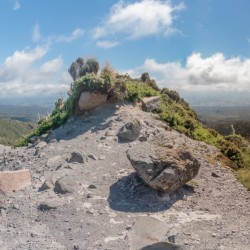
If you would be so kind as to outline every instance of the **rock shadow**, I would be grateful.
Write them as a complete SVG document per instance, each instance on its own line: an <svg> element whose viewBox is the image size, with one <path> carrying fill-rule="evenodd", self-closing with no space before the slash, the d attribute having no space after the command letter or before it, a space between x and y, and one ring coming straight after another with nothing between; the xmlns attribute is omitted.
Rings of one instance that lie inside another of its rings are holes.
<svg viewBox="0 0 250 250"><path fill-rule="evenodd" d="M137 173L133 173L120 179L110 187L110 191L108 199L109 204L112 209L118 211L137 213L140 212L157 212L166 210L170 208L177 201L183 199L184 196L192 195L194 192L193 187L186 185L179 189L175 192L171 194L166 193L155 190L149 186L141 179Z"/></svg>

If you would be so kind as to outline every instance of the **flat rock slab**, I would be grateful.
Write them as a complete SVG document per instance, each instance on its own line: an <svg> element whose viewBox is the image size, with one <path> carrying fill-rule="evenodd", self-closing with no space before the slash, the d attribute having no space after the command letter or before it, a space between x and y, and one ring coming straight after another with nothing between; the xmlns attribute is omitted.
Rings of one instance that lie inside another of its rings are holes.
<svg viewBox="0 0 250 250"><path fill-rule="evenodd" d="M31 185L31 173L28 169L24 169L24 170L11 171L7 171L0 173L0 191L7 192L19 191L20 190L30 185Z"/></svg>
<svg viewBox="0 0 250 250"><path fill-rule="evenodd" d="M132 230L130 231L128 236L129 240L130 250L153 250L178 249L177 246L169 241L167 235L170 230L172 226L168 225L164 222L155 218L147 216L142 216L137 218Z"/></svg>

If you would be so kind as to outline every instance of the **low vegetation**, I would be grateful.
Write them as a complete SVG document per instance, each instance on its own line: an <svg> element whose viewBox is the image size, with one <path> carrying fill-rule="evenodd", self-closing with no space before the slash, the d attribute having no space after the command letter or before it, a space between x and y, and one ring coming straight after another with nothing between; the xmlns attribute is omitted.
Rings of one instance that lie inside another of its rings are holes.
<svg viewBox="0 0 250 250"><path fill-rule="evenodd" d="M0 144L9 145L13 145L18 138L25 135L34 128L34 125L30 123L16 121L14 120L3 118L1 118L0 121Z"/></svg>
<svg viewBox="0 0 250 250"><path fill-rule="evenodd" d="M159 119L167 123L176 130L196 140L203 141L218 148L226 156L232 161L236 163L240 169L236 174L237 178L249 188L250 186L250 142L239 135L235 135L223 136L216 131L207 127L200 122L196 114L185 100L181 98L177 92L164 88L160 90L157 86L154 80L150 79L148 73L143 73L140 79L134 79L127 75L118 75L109 65L105 65L99 72L99 64L94 58L86 59L78 58L70 67L69 71L74 81L71 85L71 89L68 93L69 97L64 102L61 98L56 102L54 110L50 116L39 124L38 127L27 136L21 139L17 144L19 146L26 145L32 136L39 136L50 131L60 126L65 123L69 116L78 114L80 112L76 106L82 91L96 91L108 95L108 101L113 102L122 101L126 100L135 103L139 101L144 97L153 96L157 95L161 97L161 106L155 112L159 114Z"/></svg>

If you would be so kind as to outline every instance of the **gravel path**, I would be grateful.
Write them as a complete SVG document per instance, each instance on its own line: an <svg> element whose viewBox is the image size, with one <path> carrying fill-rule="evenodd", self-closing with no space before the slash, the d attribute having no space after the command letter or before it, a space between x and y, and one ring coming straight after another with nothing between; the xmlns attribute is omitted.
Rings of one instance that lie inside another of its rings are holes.
<svg viewBox="0 0 250 250"><path fill-rule="evenodd" d="M0 171L30 169L32 173L32 185L21 191L13 193L0 193L0 250L53 249L73 249L90 250L99 249L122 250L129 249L129 234L133 229L133 224L139 216L149 216L159 219L168 225L168 234L180 249L204 249L248 250L250 245L250 194L241 184L237 182L231 170L214 159L218 153L215 148L202 143L193 141L192 147L197 147L197 157L201 162L201 166L198 176L187 185L170 195L153 190L144 184L134 171L126 155L126 151L133 145L141 145L140 138L151 137L161 128L166 125L153 118L152 114L144 112L138 107L134 107L130 105L108 105L79 118L72 119L64 126L52 132L47 138L48 144L43 142L27 148L10 149L0 146ZM143 126L141 137L132 143L120 143L117 139L117 132L124 124L134 118L139 119ZM73 152L77 153L82 156L83 162L66 162ZM177 137L184 137L176 132ZM45 181L47 186L43 186Z"/></svg>

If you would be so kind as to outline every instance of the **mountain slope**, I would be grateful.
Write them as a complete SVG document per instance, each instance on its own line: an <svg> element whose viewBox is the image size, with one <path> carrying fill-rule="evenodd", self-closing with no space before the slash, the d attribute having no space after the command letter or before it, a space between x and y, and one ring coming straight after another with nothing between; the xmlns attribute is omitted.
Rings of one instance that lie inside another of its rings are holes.
<svg viewBox="0 0 250 250"><path fill-rule="evenodd" d="M28 134L34 127L31 123L21 122L9 119L4 119L6 118L1 119L0 117L0 144L9 145L13 145L17 139L18 140L21 137Z"/></svg>
<svg viewBox="0 0 250 250"><path fill-rule="evenodd" d="M0 243L1 249L82 249L107 249L136 250L130 247L134 224L142 215L146 220L150 217L156 218L165 224L164 234L182 249L225 249L232 250L236 249L249 250L249 210L250 194L235 178L230 168L216 158L220 153L217 149L202 142L195 141L175 131L163 122L154 118L156 114L141 111L140 105L124 104L109 104L83 115L73 117L61 127L52 131L46 139L47 143L43 141L39 142L32 147L19 148L0 154L6 161L0 163L1 170L13 170L19 168L28 168L32 174L32 185L23 190L1 198L1 228ZM201 166L199 173L196 178L187 185L170 194L159 192L145 185L134 171L126 155L127 150L132 147L142 147L144 140L150 141L155 134L164 133L169 137L170 144L175 139L181 138L186 141L186 147L195 152ZM117 134L121 127L134 119L138 119L142 125L140 136L133 142L118 142ZM84 162L70 162L69 159L74 151L83 157ZM146 223L143 228L151 229Z"/></svg>

